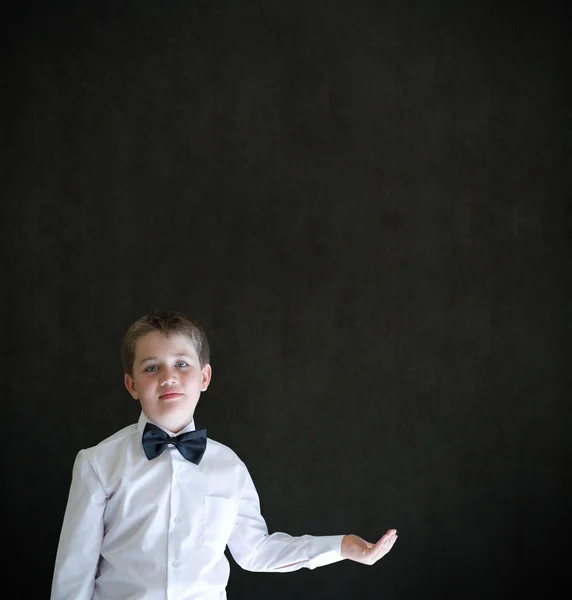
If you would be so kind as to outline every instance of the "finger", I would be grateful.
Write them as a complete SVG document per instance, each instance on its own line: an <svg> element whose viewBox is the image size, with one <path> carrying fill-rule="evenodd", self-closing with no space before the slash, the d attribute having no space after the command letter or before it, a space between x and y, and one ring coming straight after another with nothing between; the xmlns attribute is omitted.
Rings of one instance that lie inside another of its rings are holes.
<svg viewBox="0 0 572 600"><path fill-rule="evenodd" d="M384 541L385 543L390 545L390 548L394 544L398 536L397 531L398 530L393 529L388 531L385 535L386 539Z"/></svg>
<svg viewBox="0 0 572 600"><path fill-rule="evenodd" d="M385 541L393 539L397 537L397 530L395 529L388 529L386 533L382 535L380 539L376 542L376 546L384 543Z"/></svg>
<svg viewBox="0 0 572 600"><path fill-rule="evenodd" d="M388 530L380 539L371 550L371 554L367 557L372 561L371 564L372 564L384 556L390 551L398 537L396 530Z"/></svg>

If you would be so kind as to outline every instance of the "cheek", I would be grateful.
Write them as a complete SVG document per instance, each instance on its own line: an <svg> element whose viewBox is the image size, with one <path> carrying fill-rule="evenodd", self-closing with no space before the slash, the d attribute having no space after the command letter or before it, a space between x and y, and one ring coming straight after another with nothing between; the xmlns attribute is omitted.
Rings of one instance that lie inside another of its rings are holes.
<svg viewBox="0 0 572 600"><path fill-rule="evenodd" d="M142 379L136 382L136 384L137 390L139 394L145 394L146 390L148 392L154 388L156 384L152 379Z"/></svg>
<svg viewBox="0 0 572 600"><path fill-rule="evenodd" d="M195 375L197 374L192 373L190 374L185 374L183 381L186 386L196 388L200 388L202 384L200 376Z"/></svg>

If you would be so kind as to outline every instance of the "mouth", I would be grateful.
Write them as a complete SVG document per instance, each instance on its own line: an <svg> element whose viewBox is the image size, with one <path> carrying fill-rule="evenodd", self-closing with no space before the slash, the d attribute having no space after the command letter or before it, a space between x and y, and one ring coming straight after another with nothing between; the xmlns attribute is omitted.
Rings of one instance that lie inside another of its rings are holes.
<svg viewBox="0 0 572 600"><path fill-rule="evenodd" d="M160 399L165 400L171 400L176 399L182 396L184 394L177 392L168 392L159 396Z"/></svg>

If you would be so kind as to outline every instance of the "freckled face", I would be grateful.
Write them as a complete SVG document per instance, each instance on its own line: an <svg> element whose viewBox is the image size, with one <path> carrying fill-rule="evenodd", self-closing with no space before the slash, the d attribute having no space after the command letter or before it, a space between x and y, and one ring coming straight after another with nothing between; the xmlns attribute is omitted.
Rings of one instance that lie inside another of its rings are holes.
<svg viewBox="0 0 572 600"><path fill-rule="evenodd" d="M140 401L142 410L148 418L172 432L176 433L185 427L192 419L201 393L207 389L210 382L212 371L208 364L202 368L192 342L185 334L172 333L168 336L158 331L154 331L139 339L137 343L132 376L125 374L125 386L133 398Z"/></svg>

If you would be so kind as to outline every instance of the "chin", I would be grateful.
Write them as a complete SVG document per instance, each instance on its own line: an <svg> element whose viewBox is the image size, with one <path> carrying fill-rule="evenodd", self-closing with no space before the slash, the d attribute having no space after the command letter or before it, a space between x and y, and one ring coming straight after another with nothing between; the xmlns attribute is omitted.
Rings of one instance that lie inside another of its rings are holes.
<svg viewBox="0 0 572 600"><path fill-rule="evenodd" d="M168 410L158 415L156 421L164 427L174 432L179 431L188 425L194 419L193 411L184 411L176 410L168 411Z"/></svg>

